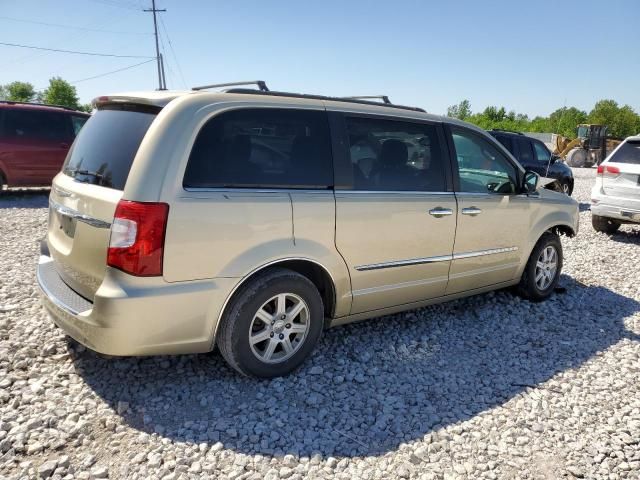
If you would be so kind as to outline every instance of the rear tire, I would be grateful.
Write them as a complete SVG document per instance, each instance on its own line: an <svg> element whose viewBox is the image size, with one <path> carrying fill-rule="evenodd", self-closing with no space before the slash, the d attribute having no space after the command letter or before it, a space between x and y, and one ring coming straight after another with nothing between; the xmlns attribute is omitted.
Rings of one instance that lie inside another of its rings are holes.
<svg viewBox="0 0 640 480"><path fill-rule="evenodd" d="M263 273L250 280L235 293L222 318L217 337L217 344L222 355L231 367L244 375L265 378L271 378L286 375L299 367L311 353L321 336L324 324L324 309L321 295L313 283L306 277L288 269L274 268Z"/></svg>
<svg viewBox="0 0 640 480"><path fill-rule="evenodd" d="M561 273L563 262L563 255L561 242L559 236L555 233L547 232L541 236L533 249L526 266L517 289L517 293L524 298L537 302L545 300L552 294L558 282Z"/></svg>
<svg viewBox="0 0 640 480"><path fill-rule="evenodd" d="M610 234L617 232L621 225L620 222L610 218L596 215L592 214L592 226L596 231L605 233Z"/></svg>

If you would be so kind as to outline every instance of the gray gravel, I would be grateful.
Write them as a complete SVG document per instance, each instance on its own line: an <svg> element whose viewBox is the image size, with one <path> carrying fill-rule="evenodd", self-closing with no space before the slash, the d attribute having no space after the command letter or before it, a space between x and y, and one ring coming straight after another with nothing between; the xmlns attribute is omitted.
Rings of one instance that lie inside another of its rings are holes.
<svg viewBox="0 0 640 480"><path fill-rule="evenodd" d="M640 228L627 226L611 237L592 231L587 203L581 215L581 231L576 239L563 239L566 259L561 285L567 289L545 303L533 304L501 291L327 331L313 357L300 371L284 379L260 381L240 377L226 366L218 353L191 356L114 359L103 358L68 340L48 319L39 304L34 275L38 244L46 229L46 194L21 192L0 198L0 361L0 478L192 478L269 479L336 478L340 479L433 478L640 478ZM576 170L575 198L587 202L595 170Z"/></svg>

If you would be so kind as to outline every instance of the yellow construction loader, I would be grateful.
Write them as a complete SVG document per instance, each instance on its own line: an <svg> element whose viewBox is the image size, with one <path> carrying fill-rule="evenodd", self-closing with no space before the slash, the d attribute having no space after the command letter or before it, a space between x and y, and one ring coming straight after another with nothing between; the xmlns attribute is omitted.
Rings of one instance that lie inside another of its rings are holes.
<svg viewBox="0 0 640 480"><path fill-rule="evenodd" d="M553 154L563 159L570 167L591 167L594 165L598 165L605 159L608 154L620 144L620 140L606 137L607 126L592 124L580 124L577 128L577 138L573 139L553 134L552 139L555 148Z"/></svg>

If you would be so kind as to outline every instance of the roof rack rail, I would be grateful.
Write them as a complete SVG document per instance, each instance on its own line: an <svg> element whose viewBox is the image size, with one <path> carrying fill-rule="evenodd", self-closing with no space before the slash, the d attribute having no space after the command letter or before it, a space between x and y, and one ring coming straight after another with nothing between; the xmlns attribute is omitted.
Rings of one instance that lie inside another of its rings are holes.
<svg viewBox="0 0 640 480"><path fill-rule="evenodd" d="M511 133L520 135L524 136L524 133L522 132L511 130L499 128L494 128L489 131L498 131L507 133Z"/></svg>
<svg viewBox="0 0 640 480"><path fill-rule="evenodd" d="M356 98L352 97L334 97L310 94L293 93L289 92L271 91L258 90L242 88L233 88L225 91L225 93L263 95L283 97L331 101L369 105L400 109L426 113L424 109L417 107L406 106L389 103L383 103L366 100L362 100L361 97Z"/></svg>
<svg viewBox="0 0 640 480"><path fill-rule="evenodd" d="M23 105L32 105L37 106L52 107L59 108L72 111L81 111L67 106L54 104L48 104L37 102L26 102L7 100L0 100L0 103L5 104L9 104L14 105L12 104Z"/></svg>
<svg viewBox="0 0 640 480"><path fill-rule="evenodd" d="M392 105L392 103L387 95L379 95L377 96L353 96L343 97L344 99L351 100L368 100L379 99L383 102L381 103Z"/></svg>
<svg viewBox="0 0 640 480"><path fill-rule="evenodd" d="M235 82L216 84L201 86L193 87L192 90L196 91L209 89L214 88L229 87L236 86L251 85L255 84L261 92L268 92L270 91L265 82L261 80L256 80L254 81L245 81Z"/></svg>

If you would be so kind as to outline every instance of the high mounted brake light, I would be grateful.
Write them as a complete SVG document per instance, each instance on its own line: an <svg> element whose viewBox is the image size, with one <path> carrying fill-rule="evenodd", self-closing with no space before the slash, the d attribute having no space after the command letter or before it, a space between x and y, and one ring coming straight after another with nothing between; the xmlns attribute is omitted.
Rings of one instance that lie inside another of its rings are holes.
<svg viewBox="0 0 640 480"><path fill-rule="evenodd" d="M121 200L117 205L112 225L107 260L108 265L135 276L158 276L162 275L164 241L168 216L169 206L165 203L152 203Z"/></svg>

